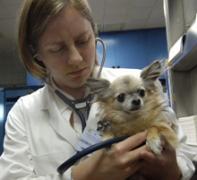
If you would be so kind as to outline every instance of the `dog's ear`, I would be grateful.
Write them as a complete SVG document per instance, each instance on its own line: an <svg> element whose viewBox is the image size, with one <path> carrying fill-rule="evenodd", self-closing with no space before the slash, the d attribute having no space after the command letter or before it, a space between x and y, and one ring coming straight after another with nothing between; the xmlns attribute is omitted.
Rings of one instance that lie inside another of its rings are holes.
<svg viewBox="0 0 197 180"><path fill-rule="evenodd" d="M110 94L111 90L110 92L110 82L108 80L104 79L93 78L89 78L86 83L86 85L89 89L91 95L92 94L97 95L97 97L102 99L103 98L107 98Z"/></svg>
<svg viewBox="0 0 197 180"><path fill-rule="evenodd" d="M155 61L151 64L143 69L140 75L143 80L148 81L152 81L152 82L159 78L164 71L164 67L165 65L164 61L161 61L157 60Z"/></svg>

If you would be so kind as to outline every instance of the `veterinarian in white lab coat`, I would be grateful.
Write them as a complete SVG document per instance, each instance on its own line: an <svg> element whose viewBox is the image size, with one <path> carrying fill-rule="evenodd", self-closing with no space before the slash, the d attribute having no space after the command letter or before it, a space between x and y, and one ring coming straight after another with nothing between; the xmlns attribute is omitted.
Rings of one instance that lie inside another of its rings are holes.
<svg viewBox="0 0 197 180"><path fill-rule="evenodd" d="M184 149L176 155L174 150L166 145L166 149L159 158L157 157L143 146L137 147L144 142L146 138L146 132L140 133L114 145L111 149L98 151L67 171L62 176L57 173L56 169L61 163L73 155L76 151L76 146L82 133L83 125L78 117L70 107L64 103L55 91L60 92L70 100L81 99L87 96L86 89L84 85L87 79L91 76L96 76L98 73L96 57L95 28L87 1L83 0L29 0L24 2L20 19L18 36L20 53L24 64L28 71L33 74L46 81L45 86L30 95L20 98L16 103L10 112L6 124L6 131L4 145L4 151L0 158L0 180L68 180L72 178L75 180L106 180L111 179L122 180L138 172L146 177L163 180L189 179L194 171L189 155L183 152ZM128 72L128 70L116 69L103 69L101 76L108 79L113 79L114 77ZM83 107L83 115L86 116L87 107ZM130 70L130 72L139 75L139 71L135 70Z"/></svg>

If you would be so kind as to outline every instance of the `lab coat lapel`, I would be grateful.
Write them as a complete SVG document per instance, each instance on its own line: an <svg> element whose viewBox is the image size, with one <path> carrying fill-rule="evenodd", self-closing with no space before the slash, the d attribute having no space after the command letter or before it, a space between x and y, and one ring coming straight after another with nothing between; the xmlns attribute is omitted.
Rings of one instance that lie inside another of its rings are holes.
<svg viewBox="0 0 197 180"><path fill-rule="evenodd" d="M45 95L46 95L45 103L47 112L48 110L49 116L49 122L50 124L56 132L58 134L63 138L68 141L71 145L75 147L76 144L78 140L78 138L77 134L71 126L69 122L63 119L63 118L60 113L60 112L57 107L57 105L54 99L54 95L48 87L47 90L48 90ZM71 114L71 111L68 111L68 116L72 115Z"/></svg>

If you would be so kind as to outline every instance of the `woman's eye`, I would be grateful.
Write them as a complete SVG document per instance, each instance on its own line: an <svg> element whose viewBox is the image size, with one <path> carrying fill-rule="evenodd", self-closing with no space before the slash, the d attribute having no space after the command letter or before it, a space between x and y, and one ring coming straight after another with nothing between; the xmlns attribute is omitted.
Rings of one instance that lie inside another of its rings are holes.
<svg viewBox="0 0 197 180"><path fill-rule="evenodd" d="M66 48L67 47L63 45L61 46L55 46L50 48L49 51L49 52L54 53L59 53L65 50Z"/></svg>
<svg viewBox="0 0 197 180"><path fill-rule="evenodd" d="M122 103L122 101L123 103L125 99L125 95L126 94L122 93L117 96L117 100Z"/></svg>
<svg viewBox="0 0 197 180"><path fill-rule="evenodd" d="M55 53L61 52L64 48L65 47L56 47L58 48L50 49L50 52Z"/></svg>
<svg viewBox="0 0 197 180"><path fill-rule="evenodd" d="M87 39L84 39L77 41L77 45L80 46L85 45L89 42L90 38L85 38Z"/></svg>
<svg viewBox="0 0 197 180"><path fill-rule="evenodd" d="M144 89L140 89L136 92L138 92L139 96L144 97L145 95L145 90Z"/></svg>

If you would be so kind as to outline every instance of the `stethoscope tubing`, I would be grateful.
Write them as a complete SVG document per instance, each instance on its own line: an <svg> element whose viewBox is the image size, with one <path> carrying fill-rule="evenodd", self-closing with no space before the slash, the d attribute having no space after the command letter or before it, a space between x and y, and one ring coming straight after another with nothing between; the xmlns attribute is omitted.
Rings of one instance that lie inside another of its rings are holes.
<svg viewBox="0 0 197 180"><path fill-rule="evenodd" d="M91 146L83 150L78 152L70 158L61 164L57 169L57 171L61 174L62 174L73 165L79 160L83 157L100 149L105 148L110 148L112 144L117 143L129 137L127 136L120 136L122 137L117 137L107 140L101 142Z"/></svg>
<svg viewBox="0 0 197 180"><path fill-rule="evenodd" d="M104 66L106 59L106 48L105 44L102 39L97 37L96 40L96 45L99 43L97 42L101 43L101 44L103 48L103 56L101 61L100 68L97 75L97 78L99 78L101 74L103 66Z"/></svg>

